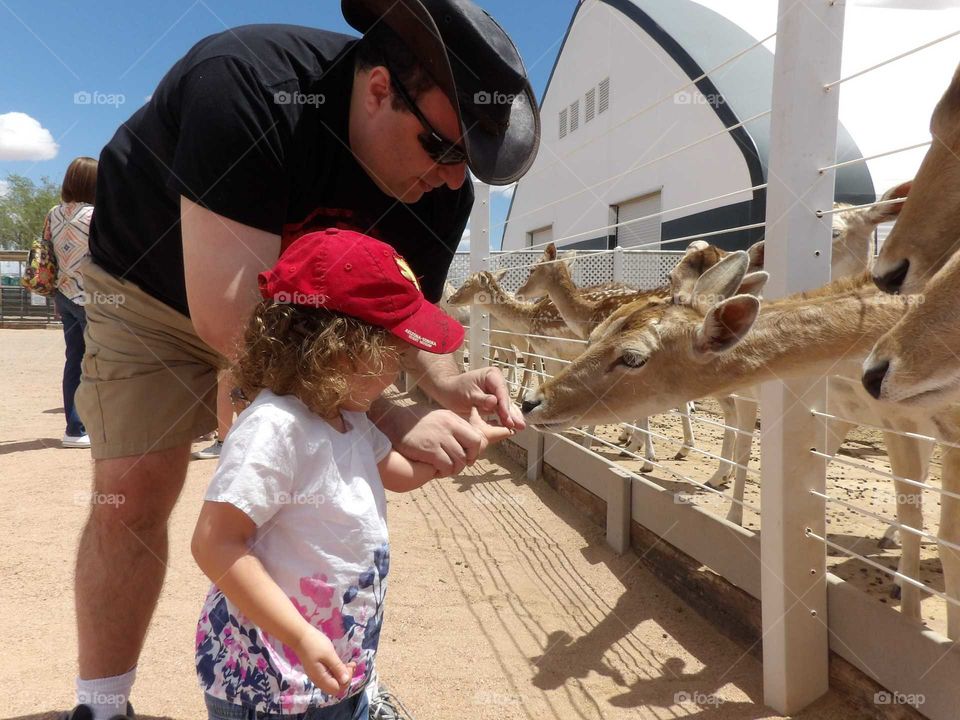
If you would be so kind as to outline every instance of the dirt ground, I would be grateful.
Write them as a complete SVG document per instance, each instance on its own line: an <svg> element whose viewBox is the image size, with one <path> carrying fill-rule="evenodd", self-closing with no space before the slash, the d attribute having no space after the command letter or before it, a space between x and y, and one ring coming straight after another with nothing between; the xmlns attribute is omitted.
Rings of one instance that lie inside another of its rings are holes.
<svg viewBox="0 0 960 720"><path fill-rule="evenodd" d="M547 718L563 719L699 717L726 720L781 717L762 705L761 666L745 649L726 639L644 569L635 554L617 556L605 546L602 533L543 483L526 483L521 470L495 452L458 478L435 481L422 490L388 501L393 555L390 596L378 660L381 674L417 720ZM0 330L0 364L5 392L0 411L0 515L4 530L0 564L0 631L7 648L7 686L0 701L0 718L47 720L72 703L76 650L72 594L72 570L78 533L84 520L91 475L89 452L59 448L63 422L59 384L63 345L59 330ZM193 629L208 584L189 557L189 537L214 462L192 462L183 495L172 517L168 578L141 659L132 699L141 717L193 720L205 717L193 670ZM831 692L798 717L822 720L857 718L861 714ZM710 473L711 465L691 458L677 465Z"/></svg>

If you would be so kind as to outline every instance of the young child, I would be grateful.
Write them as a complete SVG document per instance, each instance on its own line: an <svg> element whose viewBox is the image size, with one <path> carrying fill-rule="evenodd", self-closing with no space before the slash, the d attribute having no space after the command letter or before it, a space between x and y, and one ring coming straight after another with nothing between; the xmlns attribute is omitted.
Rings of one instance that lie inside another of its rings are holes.
<svg viewBox="0 0 960 720"><path fill-rule="evenodd" d="M364 413L397 376L402 351L410 346L435 353L452 353L463 341L463 327L425 299L409 266L390 246L354 232L328 230L303 236L290 246L273 269L258 276L263 299L250 319L234 374L242 396L255 399L238 417L225 442L194 533L192 548L198 565L213 582L199 619L196 642L197 670L211 720L268 720L281 717L308 720L350 720L368 717L366 686L375 682L374 661L379 640L390 560L384 489L400 492L416 489L434 477L434 467L403 458ZM490 427L485 433L490 441L502 440L512 431Z"/></svg>

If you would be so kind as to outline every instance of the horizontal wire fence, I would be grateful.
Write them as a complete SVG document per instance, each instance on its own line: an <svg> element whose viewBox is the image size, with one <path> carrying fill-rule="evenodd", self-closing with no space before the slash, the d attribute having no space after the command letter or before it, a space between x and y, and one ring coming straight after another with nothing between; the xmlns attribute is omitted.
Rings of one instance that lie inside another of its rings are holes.
<svg viewBox="0 0 960 720"><path fill-rule="evenodd" d="M954 448L960 445L938 438L932 428L917 432L849 412L811 408L811 418L825 425L848 423L856 428L841 450L809 449L809 461L829 463L827 489L806 491L821 504L828 521L822 535L808 525L787 542L817 542L829 556L827 568L838 573L850 584L878 598L861 576L873 571L901 587L901 594L918 591L947 607L960 609L960 600L942 589L943 578L920 578L901 571L905 557L889 545L878 551L876 542L897 532L913 553L917 543L924 542L924 565L937 561L937 547L960 553L960 543L941 540L934 528L908 504L923 502L922 495L960 501L960 494L942 488L936 453L928 471L914 478L892 470L879 434L895 435L919 448L920 456L936 443ZM613 442L608 431L581 427L554 438L638 482L656 481L689 504L708 498L761 515L756 479L760 472L749 452L736 458L716 450L717 440L692 447L685 465L655 458ZM617 281L644 291L662 287L683 255L683 244L741 230L760 230L765 222L720 229L628 249L580 250L564 256L562 243L613 234L618 228L726 199L740 200L768 187L763 183L653 213L644 217L574 233L561 232L554 240L562 254L555 262L567 262L575 284L581 288ZM524 332L529 348L507 346L519 333L491 327L480 348L474 348L486 364L513 371L505 356L519 350L519 371L527 371L534 385L553 377L544 364L562 367L571 362L541 349L543 342L585 343L581 340ZM500 281L504 291L515 292L527 278L528 270L541 262L545 242L514 250L489 253L479 248L455 256L448 280L459 286L472 269L506 270ZM701 143L771 114L772 110L759 113L720 131L659 154L653 159L524 213L530 215L563 203L587 202L586 192L598 197L605 185L644 167L670 160ZM729 425L716 411L702 408L687 414L696 429L724 432L745 443L760 435L754 426ZM734 489L722 490L695 476L690 467L709 464L754 480L747 488L754 499L746 499ZM823 84L823 92L837 92L840 86L922 50L960 35L957 30L875 65ZM821 176L837 169L925 147L930 140L904 145L901 137L898 146L854 160L822 163L818 171ZM638 421L619 423L624 428L675 447L685 446L679 435L645 427ZM894 204L902 200L876 201L849 207L808 207L810 215L820 218ZM536 165L522 182L528 182L584 148L580 145L552 163ZM613 126L621 128L673 96L671 92ZM738 59L774 37L774 32L716 67ZM913 674L903 682L922 683L929 670ZM520 392L520 372L507 381L513 391ZM653 474L639 471L636 462L654 467ZM872 674L878 679L890 678L884 667ZM682 413L675 409L664 415L678 421ZM688 87L708 76L710 71L678 88ZM493 309L483 307L484 325ZM944 625L938 618L936 628L944 633ZM836 376L837 380L858 383L850 378ZM933 708L931 717L946 717ZM839 626L848 619L836 618Z"/></svg>

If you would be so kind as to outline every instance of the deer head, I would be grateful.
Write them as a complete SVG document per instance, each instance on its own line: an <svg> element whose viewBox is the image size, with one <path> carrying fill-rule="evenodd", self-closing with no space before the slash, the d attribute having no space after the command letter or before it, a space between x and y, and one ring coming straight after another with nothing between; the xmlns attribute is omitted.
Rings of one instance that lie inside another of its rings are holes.
<svg viewBox="0 0 960 720"><path fill-rule="evenodd" d="M650 298L625 306L596 328L584 353L555 377L529 393L522 406L527 422L545 428L559 428L581 423L627 421L632 417L662 412L688 400L708 394L712 374L706 365L731 350L751 328L759 312L759 301L753 295L737 294L747 274L749 259L745 251L731 253L705 272L679 302L664 298Z"/></svg>
<svg viewBox="0 0 960 720"><path fill-rule="evenodd" d="M477 305L485 305L504 302L506 296L499 283L506 273L508 269L502 269L493 272L487 271L482 271L469 275L462 285L448 298L447 303L452 306Z"/></svg>
<svg viewBox="0 0 960 720"><path fill-rule="evenodd" d="M874 282L885 292L909 294L920 292L924 285L960 246L960 163L957 159L960 154L960 67L958 67L947 90L934 110L931 120L932 142L913 182L897 223L886 240L873 270Z"/></svg>
<svg viewBox="0 0 960 720"><path fill-rule="evenodd" d="M960 285L960 253L955 253L927 285L922 296L913 297L908 311L891 329L881 336L864 362L862 380L867 391L879 400L929 407L940 407L960 400L960 363L955 350L960 346L960 324L957 309L957 290Z"/></svg>

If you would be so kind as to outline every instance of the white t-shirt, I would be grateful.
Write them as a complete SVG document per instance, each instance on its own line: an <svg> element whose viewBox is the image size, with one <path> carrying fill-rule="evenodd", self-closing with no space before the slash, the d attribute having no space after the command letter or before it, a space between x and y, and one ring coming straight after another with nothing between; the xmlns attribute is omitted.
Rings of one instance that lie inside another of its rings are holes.
<svg viewBox="0 0 960 720"><path fill-rule="evenodd" d="M385 493L376 464L392 450L390 442L363 413L341 412L348 432L340 433L293 396L278 396L264 389L238 418L224 442L218 466L206 495L206 500L230 503L244 512L258 525L250 549L303 616L331 639L342 661L358 663L347 696L358 693L374 675L374 659L379 639L389 562ZM252 624L214 584L206 599L197 628L196 655L198 676L203 691L230 702L254 705L260 713L297 714L313 707L335 704L341 699L324 693L306 676L294 651Z"/></svg>

